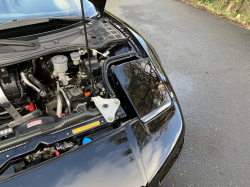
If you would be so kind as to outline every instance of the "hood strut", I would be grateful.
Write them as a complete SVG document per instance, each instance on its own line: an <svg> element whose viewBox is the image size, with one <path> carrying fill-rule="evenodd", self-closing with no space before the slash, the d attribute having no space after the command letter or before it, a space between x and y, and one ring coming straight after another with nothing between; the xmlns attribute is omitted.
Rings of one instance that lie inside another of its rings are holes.
<svg viewBox="0 0 250 187"><path fill-rule="evenodd" d="M80 0L81 3L82 17L84 29L85 38L87 50L89 65L89 70L90 70L89 74L91 75L91 79L93 91L93 96L95 96L95 91L94 80L91 67L90 56L90 51L88 43L87 33L86 24L84 9L83 0Z"/></svg>

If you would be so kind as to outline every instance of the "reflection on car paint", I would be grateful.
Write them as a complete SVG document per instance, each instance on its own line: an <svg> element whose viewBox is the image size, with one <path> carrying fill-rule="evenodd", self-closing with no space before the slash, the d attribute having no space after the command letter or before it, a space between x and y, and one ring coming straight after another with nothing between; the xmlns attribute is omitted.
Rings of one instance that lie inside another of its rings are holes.
<svg viewBox="0 0 250 187"><path fill-rule="evenodd" d="M149 59L138 59L140 60L131 61L115 67L114 71L120 83L131 100L139 116L142 118L165 103L170 100L168 92L165 86L155 70Z"/></svg>
<svg viewBox="0 0 250 187"><path fill-rule="evenodd" d="M162 164L164 163L166 159L173 149L175 144L177 143L179 138L184 131L180 115L180 112L177 106L176 102L174 102L174 106L169 110L165 111L158 119L152 121L152 125L159 126L159 128L155 128L153 134L147 132L147 131L140 122L134 123L131 127L136 137L139 148L144 165L148 180L151 181L156 174L159 179L161 173L157 173L159 168L161 168Z"/></svg>

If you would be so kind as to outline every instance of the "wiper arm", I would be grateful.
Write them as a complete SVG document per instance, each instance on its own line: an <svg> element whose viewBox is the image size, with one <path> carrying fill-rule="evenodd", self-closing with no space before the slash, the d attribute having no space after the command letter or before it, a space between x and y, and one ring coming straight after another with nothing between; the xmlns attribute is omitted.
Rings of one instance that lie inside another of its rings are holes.
<svg viewBox="0 0 250 187"><path fill-rule="evenodd" d="M0 40L0 45L7 46L11 46L9 45L16 46L23 46L34 47L37 45L33 42L27 41L11 40Z"/></svg>

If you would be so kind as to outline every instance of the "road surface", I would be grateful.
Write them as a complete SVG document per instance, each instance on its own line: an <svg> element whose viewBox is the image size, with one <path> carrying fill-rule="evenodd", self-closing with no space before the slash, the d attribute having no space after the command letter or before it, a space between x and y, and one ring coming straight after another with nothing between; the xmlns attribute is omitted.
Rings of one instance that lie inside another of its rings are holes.
<svg viewBox="0 0 250 187"><path fill-rule="evenodd" d="M172 170L162 186L176 186L180 187L193 186L200 186L204 187L213 186L250 186L250 88L250 32L227 21L219 18L180 2L172 0L108 0L106 9L122 19L133 27L147 40L154 46L160 57L166 72L173 86L177 95L185 117L186 127L185 145L182 153Z"/></svg>

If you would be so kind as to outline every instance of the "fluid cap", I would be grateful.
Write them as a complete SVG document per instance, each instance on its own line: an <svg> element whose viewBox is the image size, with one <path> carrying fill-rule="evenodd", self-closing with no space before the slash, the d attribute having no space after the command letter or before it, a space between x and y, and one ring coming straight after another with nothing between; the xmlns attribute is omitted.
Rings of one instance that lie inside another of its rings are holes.
<svg viewBox="0 0 250 187"><path fill-rule="evenodd" d="M68 64L67 66L68 58L66 56L62 55L56 55L58 56L54 56L51 61L52 61L52 62L54 66L54 70L57 72L62 73L67 71L68 69Z"/></svg>
<svg viewBox="0 0 250 187"><path fill-rule="evenodd" d="M79 52L74 52L70 54L70 56L74 64L75 65L79 65L80 61L80 56Z"/></svg>
<svg viewBox="0 0 250 187"><path fill-rule="evenodd" d="M35 109L34 105L31 101L30 104L27 108L26 106L26 110L29 110L31 112L35 110Z"/></svg>
<svg viewBox="0 0 250 187"><path fill-rule="evenodd" d="M92 141L92 139L86 137L84 138L82 144L83 142L83 145Z"/></svg>

